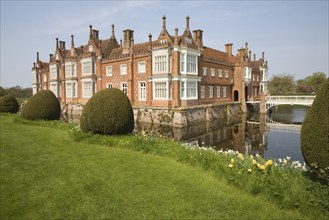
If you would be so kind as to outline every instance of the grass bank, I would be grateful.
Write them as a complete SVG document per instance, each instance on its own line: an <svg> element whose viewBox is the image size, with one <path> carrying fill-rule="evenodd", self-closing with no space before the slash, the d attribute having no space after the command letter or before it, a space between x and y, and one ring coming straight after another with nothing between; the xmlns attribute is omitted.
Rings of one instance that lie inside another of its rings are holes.
<svg viewBox="0 0 329 220"><path fill-rule="evenodd" d="M210 150L195 150L184 147L173 141L159 139L142 134L138 135L106 137L98 135L84 134L70 125L53 122L29 122L14 116L1 114L1 160L0 165L1 177L0 190L1 202L0 215L1 219L19 219L34 218L38 219L59 218L210 218L230 219L235 218L254 219L283 218L295 219L316 217L321 218L329 217L326 211L326 195L328 188L312 182L295 170L278 172L275 168L268 173L260 172L255 169L250 173L243 168L238 160L231 164L231 156L215 154ZM296 199L290 198L304 190L304 195ZM272 195L272 191L277 191L276 195ZM271 184L270 190L265 189ZM313 202L306 202L313 198ZM303 202L299 201L303 197Z"/></svg>

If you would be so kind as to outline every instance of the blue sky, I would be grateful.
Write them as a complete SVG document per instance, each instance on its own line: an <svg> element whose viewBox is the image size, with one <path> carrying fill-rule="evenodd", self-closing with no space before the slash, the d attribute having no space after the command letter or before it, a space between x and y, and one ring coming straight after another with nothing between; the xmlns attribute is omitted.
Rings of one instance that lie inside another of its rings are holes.
<svg viewBox="0 0 329 220"><path fill-rule="evenodd" d="M55 52L55 37L65 41L69 48L71 34L75 35L75 47L88 43L89 25L92 24L94 29L100 30L100 39L110 38L111 32L111 24L115 24L116 36L118 40L123 36L122 30L129 28L134 30L135 43L140 43L148 40L148 33L152 34L154 38L158 36L161 30L163 14L167 16L167 29L173 36L175 27L179 28L180 35L185 28L185 16L190 15L190 29L203 29L204 45L223 51L225 43L233 43L233 51L235 55L247 40L252 53L256 53L257 59L261 57L261 52L265 51L265 58L269 63L269 74L291 73L295 75L295 79L300 79L318 71L328 73L329 48L328 41L328 21L329 1L43 1L1 1L1 86L8 87L19 85L24 88L31 87L31 69L36 57L36 52L40 51L40 60L49 61L49 54Z"/></svg>

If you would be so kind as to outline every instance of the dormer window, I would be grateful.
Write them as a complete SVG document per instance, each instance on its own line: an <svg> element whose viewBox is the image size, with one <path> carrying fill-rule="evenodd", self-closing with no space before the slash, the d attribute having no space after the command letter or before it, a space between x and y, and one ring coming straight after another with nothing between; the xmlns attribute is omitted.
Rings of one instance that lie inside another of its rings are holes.
<svg viewBox="0 0 329 220"><path fill-rule="evenodd" d="M89 52L93 52L93 45L89 45Z"/></svg>

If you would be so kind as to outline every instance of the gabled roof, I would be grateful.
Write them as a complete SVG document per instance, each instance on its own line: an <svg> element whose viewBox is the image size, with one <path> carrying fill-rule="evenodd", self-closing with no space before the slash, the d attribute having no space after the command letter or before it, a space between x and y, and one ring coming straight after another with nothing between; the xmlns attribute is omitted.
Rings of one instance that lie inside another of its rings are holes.
<svg viewBox="0 0 329 220"><path fill-rule="evenodd" d="M217 62L222 63L228 65L233 65L234 57L230 57L227 53L217 50L214 49L209 47L204 46L203 49L202 51L201 49L201 56L203 56L203 57L211 60Z"/></svg>

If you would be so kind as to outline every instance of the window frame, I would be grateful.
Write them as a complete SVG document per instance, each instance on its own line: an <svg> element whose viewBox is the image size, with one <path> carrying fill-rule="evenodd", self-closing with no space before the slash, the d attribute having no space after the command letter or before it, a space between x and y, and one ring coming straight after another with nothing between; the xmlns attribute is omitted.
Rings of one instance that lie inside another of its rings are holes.
<svg viewBox="0 0 329 220"><path fill-rule="evenodd" d="M127 82L122 82L120 83L121 87L120 87L122 92L126 95L128 96L128 86Z"/></svg>
<svg viewBox="0 0 329 220"><path fill-rule="evenodd" d="M120 64L120 75L127 75L128 71L128 69L127 64ZM126 71L123 71L124 70Z"/></svg>
<svg viewBox="0 0 329 220"><path fill-rule="evenodd" d="M106 76L113 76L113 70L112 66L106 66Z"/></svg>
<svg viewBox="0 0 329 220"><path fill-rule="evenodd" d="M146 81L139 81L138 84L138 95L139 101L146 101L147 97ZM144 84L144 87L142 87L142 84ZM145 92L142 92L142 88L144 91ZM144 95L144 97L141 96Z"/></svg>
<svg viewBox="0 0 329 220"><path fill-rule="evenodd" d="M213 86L208 86L208 94L209 92L208 96L209 98L213 98L214 93L213 95L214 92L213 91Z"/></svg>
<svg viewBox="0 0 329 220"><path fill-rule="evenodd" d="M205 98L205 85L201 85L200 88L200 98L203 98L201 99Z"/></svg>
<svg viewBox="0 0 329 220"><path fill-rule="evenodd" d="M141 74L146 73L146 62L145 61L141 61L139 62L138 63L138 73ZM142 65L145 67L141 68L141 66Z"/></svg>

